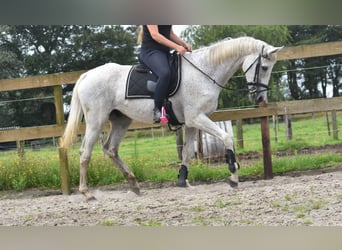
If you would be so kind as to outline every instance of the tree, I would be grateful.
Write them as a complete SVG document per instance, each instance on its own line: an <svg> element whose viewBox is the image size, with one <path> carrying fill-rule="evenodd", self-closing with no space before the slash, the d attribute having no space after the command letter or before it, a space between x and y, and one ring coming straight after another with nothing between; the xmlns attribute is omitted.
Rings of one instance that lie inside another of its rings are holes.
<svg viewBox="0 0 342 250"><path fill-rule="evenodd" d="M22 65L21 61L20 61L15 53L0 39L0 79L5 79L19 76ZM9 26L4 25L0 25L0 36L4 35L8 32Z"/></svg>
<svg viewBox="0 0 342 250"><path fill-rule="evenodd" d="M113 61L123 64L132 64L135 60L134 50L135 42L135 38L132 32L126 30L121 26L100 26L60 25L48 26L26 25L10 26L6 35L1 38L5 43L17 56L24 63L25 75L29 75L46 74L79 70L85 70L102 65L102 64Z"/></svg>
<svg viewBox="0 0 342 250"><path fill-rule="evenodd" d="M115 62L123 64L131 64L136 61L135 50L136 39L133 26L126 29L122 26L70 25L55 25L51 26L41 25L19 25L17 26L1 26L0 39L0 65L5 65L0 71L0 78L17 77L22 77L41 74L47 74L80 70L86 70L110 62ZM40 125L43 110L47 107L45 99L43 101L25 102L21 101L7 103L1 106L6 112L8 119L5 124L1 121L0 127L13 126L27 126ZM52 96L52 88L41 88L22 91L13 91L5 93L1 93L2 100L34 99L44 97ZM7 75L1 75L2 69ZM3 60L5 63L1 64Z"/></svg>
<svg viewBox="0 0 342 250"><path fill-rule="evenodd" d="M78 68L89 69L110 62L114 62L122 64L132 64L136 62L135 56L134 52L135 52L134 48L136 44L135 34L131 32L131 30L126 30L121 26L107 26L91 27L85 26L81 35L75 38L75 46L77 50L75 54L71 57L75 64L72 70L76 70Z"/></svg>
<svg viewBox="0 0 342 250"><path fill-rule="evenodd" d="M328 97L328 86L332 84L332 92L333 96L339 96L340 94L342 70L341 69L341 56L325 56L327 57L311 58L294 60L288 63L288 82L292 97L295 99L302 99L322 97ZM342 33L342 26L332 25L297 25L288 27L291 35L291 45L297 45L310 44L334 41L340 40Z"/></svg>
<svg viewBox="0 0 342 250"><path fill-rule="evenodd" d="M281 25L263 25L259 26L255 25L204 25L200 26L196 24L195 26L191 26L182 32L182 37L192 44L194 48L198 48L202 46L206 46L216 41L229 37L234 38L242 36L251 36L257 39L260 39L266 42L275 46L282 46L288 42L289 35L288 31L287 26Z"/></svg>

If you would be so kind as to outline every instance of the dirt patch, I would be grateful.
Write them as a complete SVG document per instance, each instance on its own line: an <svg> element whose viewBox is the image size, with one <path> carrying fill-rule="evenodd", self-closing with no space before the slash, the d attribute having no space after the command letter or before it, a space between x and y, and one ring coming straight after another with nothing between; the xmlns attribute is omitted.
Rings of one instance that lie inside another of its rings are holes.
<svg viewBox="0 0 342 250"><path fill-rule="evenodd" d="M75 225L84 226L88 225L161 226L171 225L179 226L210 225L214 226L235 225L303 225L326 226L342 226L342 167L322 171L320 172L300 172L285 176L277 176L270 180L257 179L242 181L237 189L230 188L228 184L224 182L208 184L198 184L186 189L175 187L173 183L169 183L158 186L146 183L142 183L141 196L137 196L133 193L128 191L126 185L107 187L92 190L98 200L90 202L86 202L83 196L77 192L69 196L60 195L60 191L32 190L19 193L13 192L0 192L0 225L41 225L58 226Z"/></svg>

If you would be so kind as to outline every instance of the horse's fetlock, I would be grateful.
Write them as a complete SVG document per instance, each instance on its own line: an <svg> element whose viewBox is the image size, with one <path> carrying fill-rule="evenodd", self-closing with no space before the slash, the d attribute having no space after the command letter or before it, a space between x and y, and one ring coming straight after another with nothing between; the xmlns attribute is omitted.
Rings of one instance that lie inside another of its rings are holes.
<svg viewBox="0 0 342 250"><path fill-rule="evenodd" d="M228 167L231 173L235 173L240 167L239 163L235 162L234 164L229 164L229 166Z"/></svg>
<svg viewBox="0 0 342 250"><path fill-rule="evenodd" d="M80 164L83 168L84 165L84 167L88 167L90 160L90 158L83 158L85 159L80 159Z"/></svg>
<svg viewBox="0 0 342 250"><path fill-rule="evenodd" d="M188 170L186 166L185 165L181 165L181 167L179 171L179 175L185 178L186 180L188 176Z"/></svg>
<svg viewBox="0 0 342 250"><path fill-rule="evenodd" d="M79 187L79 192L83 194L84 194L88 192L88 188L86 187Z"/></svg>
<svg viewBox="0 0 342 250"><path fill-rule="evenodd" d="M226 163L230 165L231 165L235 162L236 162L235 154L234 153L231 149L227 149L226 152L225 156L226 160Z"/></svg>
<svg viewBox="0 0 342 250"><path fill-rule="evenodd" d="M186 187L186 181L188 178L188 170L186 166L185 165L181 165L181 167L179 171L178 178L177 186L184 187Z"/></svg>
<svg viewBox="0 0 342 250"><path fill-rule="evenodd" d="M239 163L236 160L234 152L230 149L227 149L226 152L226 156L225 154L226 160L226 164L227 162L229 170L231 173L235 173L240 167Z"/></svg>

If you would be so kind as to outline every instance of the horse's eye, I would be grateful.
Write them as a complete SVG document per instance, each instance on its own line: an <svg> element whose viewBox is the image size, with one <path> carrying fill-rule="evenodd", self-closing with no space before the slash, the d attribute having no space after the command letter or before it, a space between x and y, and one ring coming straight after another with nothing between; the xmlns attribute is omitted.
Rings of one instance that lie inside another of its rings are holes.
<svg viewBox="0 0 342 250"><path fill-rule="evenodd" d="M261 67L263 71L267 71L268 70L268 66L263 66Z"/></svg>

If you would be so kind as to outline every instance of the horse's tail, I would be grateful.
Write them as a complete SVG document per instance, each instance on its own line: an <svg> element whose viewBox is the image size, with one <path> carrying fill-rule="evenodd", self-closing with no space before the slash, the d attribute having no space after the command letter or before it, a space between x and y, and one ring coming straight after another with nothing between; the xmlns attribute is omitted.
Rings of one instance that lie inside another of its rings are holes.
<svg viewBox="0 0 342 250"><path fill-rule="evenodd" d="M80 123L83 116L83 113L77 89L82 80L86 77L84 73L78 80L75 85L72 96L71 103L71 107L67 125L61 140L60 145L61 148L67 148L75 141Z"/></svg>

